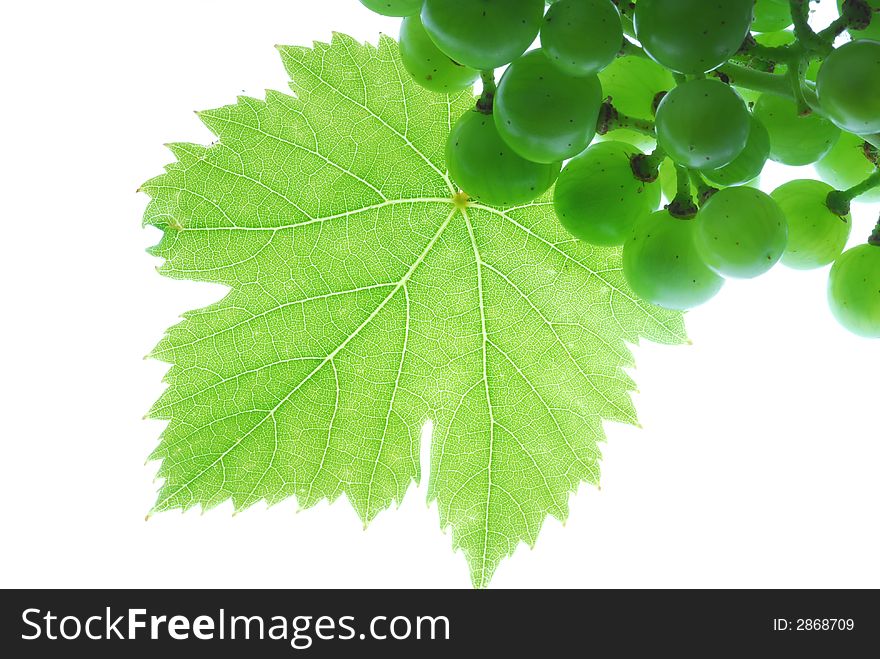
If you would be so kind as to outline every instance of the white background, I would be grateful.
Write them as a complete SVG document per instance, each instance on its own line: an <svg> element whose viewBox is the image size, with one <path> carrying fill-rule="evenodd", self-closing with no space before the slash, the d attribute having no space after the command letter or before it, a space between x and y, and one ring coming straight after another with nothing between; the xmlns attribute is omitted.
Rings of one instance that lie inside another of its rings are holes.
<svg viewBox="0 0 880 659"><path fill-rule="evenodd" d="M382 514L366 533L345 500L297 514L292 500L267 511L260 505L232 518L229 505L201 514L164 513L143 521L155 494L156 463L143 465L163 426L140 418L162 391L163 364L141 360L182 311L209 303L223 293L218 288L162 279L144 250L159 234L139 227L147 198L134 190L172 159L163 142L213 140L191 111L231 103L239 93L261 96L265 88L286 90L286 78L272 44L328 40L333 29L375 42L380 30L396 34L397 21L374 16L354 0L188 0L44 2L8 2L0 28L3 98L0 107L0 259L2 294L0 385L2 410L0 587L96 586L137 587L468 587L464 558L450 552L450 539L439 531L437 511L425 507L425 484L409 493L401 509ZM568 525L549 519L533 552L523 548L499 568L493 587L880 587L878 381L880 345L848 335L833 322L825 302L826 271L799 273L779 268L758 281L730 284L716 300L688 316L693 347L638 347L639 412L645 430L609 424L601 492L587 487L574 499ZM879 208L858 208L854 240L866 238ZM804 172L777 169L765 178L765 189Z"/></svg>

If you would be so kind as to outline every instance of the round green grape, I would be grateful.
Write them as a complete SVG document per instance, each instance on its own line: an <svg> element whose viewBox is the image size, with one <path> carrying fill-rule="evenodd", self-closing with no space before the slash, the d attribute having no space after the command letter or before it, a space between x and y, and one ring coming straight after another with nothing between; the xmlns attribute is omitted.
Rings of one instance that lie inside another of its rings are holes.
<svg viewBox="0 0 880 659"><path fill-rule="evenodd" d="M868 27L863 30L849 30L849 33L854 40L864 39L868 39L880 41L880 0L867 0L869 5L873 10L873 17ZM844 0L837 0L838 9L842 9Z"/></svg>
<svg viewBox="0 0 880 659"><path fill-rule="evenodd" d="M880 338L880 246L869 244L863 244L846 252L838 258L831 270L828 289L829 304L834 315L845 328L857 335L868 338Z"/></svg>
<svg viewBox="0 0 880 659"><path fill-rule="evenodd" d="M739 50L750 30L753 14L754 0L726 0L720 2L705 0L641 0L636 4L635 27L637 38L651 57L671 70L686 74L697 74L715 69L729 59Z"/></svg>
<svg viewBox="0 0 880 659"><path fill-rule="evenodd" d="M442 93L449 93L462 90L472 86L480 72L456 63L438 49L431 40L422 25L418 15L405 18L402 22L400 34L400 54L404 66L415 81L426 89Z"/></svg>
<svg viewBox="0 0 880 659"><path fill-rule="evenodd" d="M412 16L418 14L422 8L423 0L360 0L363 5L375 12L386 16L397 17L401 17Z"/></svg>
<svg viewBox="0 0 880 659"><path fill-rule="evenodd" d="M843 45L835 50L827 57L819 70L817 89L820 104L832 121L844 130L865 135L880 132L880 41L858 40Z"/></svg>
<svg viewBox="0 0 880 659"><path fill-rule="evenodd" d="M756 32L765 33L774 32L788 28L792 24L791 9L789 0L756 0L754 11L754 19L752 25L752 30Z"/></svg>
<svg viewBox="0 0 880 659"><path fill-rule="evenodd" d="M446 147L446 162L452 179L471 197L488 204L501 206L525 203L533 200L550 188L560 172L561 163L539 164L525 160L510 149L498 134L492 116L473 109L461 117L449 135Z"/></svg>
<svg viewBox="0 0 880 659"><path fill-rule="evenodd" d="M694 242L696 221L677 219L664 210L644 216L637 221L633 230L623 247L623 268L625 277L629 285L638 296L648 302L668 309L685 310L693 308L708 301L721 290L724 280L705 265L696 250Z"/></svg>
<svg viewBox="0 0 880 659"><path fill-rule="evenodd" d="M791 166L801 166L814 163L828 153L840 137L840 130L832 123L814 113L799 117L796 104L788 98L771 94L762 94L755 105L753 112L755 117L764 125L770 135L770 159Z"/></svg>
<svg viewBox="0 0 880 659"><path fill-rule="evenodd" d="M654 101L658 94L669 91L676 85L671 72L652 60L635 56L624 56L616 59L598 74L604 96L611 98L614 106L621 114L644 120L654 120ZM654 140L649 136L627 129L618 129L608 133L604 138L627 142L642 149L647 149L653 146Z"/></svg>
<svg viewBox="0 0 880 659"><path fill-rule="evenodd" d="M584 150L594 138L602 97L602 88L596 76L574 77L563 73L552 64L541 48L525 54L510 65L501 79L494 102L494 116L498 131L504 141L521 156L534 162L551 163L571 158Z"/></svg>
<svg viewBox="0 0 880 659"><path fill-rule="evenodd" d="M639 152L628 144L610 141L595 144L567 164L560 175L554 190L554 205L557 216L565 229L573 236L592 244L606 246L622 245L631 232L635 223L639 218L656 210L660 201L659 183L644 183L634 176L630 162L631 158Z"/></svg>
<svg viewBox="0 0 880 659"><path fill-rule="evenodd" d="M802 179L788 182L772 192L771 196L777 203L786 217L789 233L788 245L782 257L783 264L794 269L803 270L815 269L832 263L842 252L847 242L852 228L850 216L841 217L833 213L826 204L827 195L834 190L827 184L820 181Z"/></svg>
<svg viewBox="0 0 880 659"><path fill-rule="evenodd" d="M425 0L421 13L422 21L428 33L439 49L456 62L480 70L491 70L509 63L524 53L538 35L544 15L544 2L540 0Z"/></svg>
<svg viewBox="0 0 880 659"><path fill-rule="evenodd" d="M769 157L770 151L770 139L768 131L758 119L751 115L750 131L746 145L741 154L728 164L720 168L701 171L710 183L725 186L732 186L745 184L760 176Z"/></svg>
<svg viewBox="0 0 880 659"><path fill-rule="evenodd" d="M565 73L574 76L595 75L614 60L623 42L622 24L618 8L609 0L562 0L557 2L547 11L541 31L541 44L549 59Z"/></svg>
<svg viewBox="0 0 880 659"><path fill-rule="evenodd" d="M872 161L868 159L865 148L866 144L861 138L845 131L836 144L827 155L815 164L816 170L824 181L839 190L846 190L855 186L863 181L874 172L875 166ZM880 202L880 188L875 188L858 197L854 200L865 203Z"/></svg>
<svg viewBox="0 0 880 659"><path fill-rule="evenodd" d="M751 119L744 102L734 90L720 81L711 79L696 79L680 85L667 94L659 105L656 116L656 128L659 144L673 160L680 164L696 169L715 169L728 164L741 154L747 143L750 131Z"/></svg>
<svg viewBox="0 0 880 659"><path fill-rule="evenodd" d="M759 190L748 187L729 187L714 194L701 209L696 219L695 243L697 251L706 264L719 275L735 278L754 278L767 272L780 260L787 245L788 231L786 218L779 206L770 196Z"/></svg>

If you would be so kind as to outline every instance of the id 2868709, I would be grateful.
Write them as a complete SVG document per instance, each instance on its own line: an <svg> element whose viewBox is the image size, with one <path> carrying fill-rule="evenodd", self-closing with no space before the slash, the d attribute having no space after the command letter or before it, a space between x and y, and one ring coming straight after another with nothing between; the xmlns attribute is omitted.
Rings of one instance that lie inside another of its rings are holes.
<svg viewBox="0 0 880 659"><path fill-rule="evenodd" d="M773 631L853 631L855 627L855 622L853 618L798 618L794 619L780 618L774 618L772 622L773 626Z"/></svg>

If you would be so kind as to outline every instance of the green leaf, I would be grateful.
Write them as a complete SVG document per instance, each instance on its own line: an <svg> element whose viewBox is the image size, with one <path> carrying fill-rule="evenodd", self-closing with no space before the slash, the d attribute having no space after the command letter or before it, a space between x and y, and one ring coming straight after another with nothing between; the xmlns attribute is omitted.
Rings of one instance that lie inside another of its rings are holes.
<svg viewBox="0 0 880 659"><path fill-rule="evenodd" d="M549 199L506 210L462 204L445 171L443 152L449 127L475 102L469 93L448 97L423 91L404 73L394 41L383 37L377 49L337 34L330 45L279 48L296 97L268 91L265 101L243 97L234 105L199 114L220 140L212 146L170 145L178 161L141 188L152 197L144 220L165 233L151 252L165 260L159 271L167 277L220 283L230 287L222 301L189 314L164 337L151 356L171 364L164 393L149 416L170 421L152 458L161 460L162 484L154 511L213 507L231 498L236 509L295 496L303 509L345 494L365 524L403 498L411 483L420 481L420 433L427 420L433 423L428 497L438 505L442 527L452 529L453 544L466 554L475 586L486 586L499 562L522 542L533 546L545 517L567 518L569 496L582 482L597 483L604 420L637 422L630 395L634 385L623 369L634 365L627 345L645 337L670 344L685 341L682 316L641 303L625 288L619 249L598 249L570 240L557 225Z"/></svg>

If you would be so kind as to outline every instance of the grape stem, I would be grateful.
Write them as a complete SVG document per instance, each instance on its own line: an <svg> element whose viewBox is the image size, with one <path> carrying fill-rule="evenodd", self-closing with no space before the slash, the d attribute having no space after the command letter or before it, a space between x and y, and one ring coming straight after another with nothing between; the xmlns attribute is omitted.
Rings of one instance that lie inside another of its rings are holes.
<svg viewBox="0 0 880 659"><path fill-rule="evenodd" d="M851 209L851 202L858 197L872 189L880 187L880 169L876 169L872 174L859 184L847 190L841 191L837 190L830 192L826 200L826 204L831 211L840 216L843 217L849 214Z"/></svg>
<svg viewBox="0 0 880 659"><path fill-rule="evenodd" d="M481 72L482 87L483 86L482 92L477 102L477 110L484 114L492 114L494 103L494 99L497 89L494 70L490 70Z"/></svg>
<svg viewBox="0 0 880 659"><path fill-rule="evenodd" d="M626 35L635 38L635 33L633 16L635 11L635 3L629 0L611 0L617 7L620 13L623 30Z"/></svg>
<svg viewBox="0 0 880 659"><path fill-rule="evenodd" d="M667 156L665 151L658 145L651 154L638 154L632 157L630 161L631 168L635 177L641 181L650 183L656 181L659 176L659 168Z"/></svg>
<svg viewBox="0 0 880 659"><path fill-rule="evenodd" d="M691 219L695 217L699 210L691 195L691 180L690 173L687 167L677 164L675 165L677 180L677 191L675 197L667 207L668 212L674 217L678 219Z"/></svg>
<svg viewBox="0 0 880 659"><path fill-rule="evenodd" d="M800 45L804 50L818 53L824 55L828 53L833 47L830 41L823 39L820 35L815 32L809 24L809 4L810 0L790 0L790 7L795 36Z"/></svg>
<svg viewBox="0 0 880 659"><path fill-rule="evenodd" d="M777 63L787 61L790 56L790 46L766 46L757 42L753 36L749 34L740 49L733 59L749 64L753 68L768 72L773 72Z"/></svg>
<svg viewBox="0 0 880 659"><path fill-rule="evenodd" d="M787 76L792 92L799 116L806 116L812 113L812 108L808 103L805 96L806 82L806 58L800 55L792 58L788 65Z"/></svg>
<svg viewBox="0 0 880 659"><path fill-rule="evenodd" d="M868 243L875 246L880 246L880 219L878 222L873 232L869 238Z"/></svg>
<svg viewBox="0 0 880 659"><path fill-rule="evenodd" d="M794 86L787 77L753 70L747 67L727 62L713 73L727 83L755 91L782 96L796 102ZM800 76L798 76L798 89L810 111L820 116L826 116L819 104L817 95L811 83L800 84ZM872 143L872 135L862 138ZM880 136L875 136L876 140L880 141Z"/></svg>
<svg viewBox="0 0 880 659"><path fill-rule="evenodd" d="M699 171L690 168L688 171L692 186L697 189L697 201L700 207L701 207L713 196L720 190L708 184Z"/></svg>
<svg viewBox="0 0 880 659"><path fill-rule="evenodd" d="M793 86L786 76L776 75L731 62L728 62L711 73L728 84L763 93L769 93L785 97L797 103ZM798 89L811 112L819 116L828 118L819 104L817 95L811 83L805 81ZM626 55L648 57L644 50L630 42L624 49ZM872 135L860 135L862 139L880 150L880 133Z"/></svg>
<svg viewBox="0 0 880 659"><path fill-rule="evenodd" d="M841 16L836 20L827 28L820 33L821 36L833 42L833 40L847 29L856 30L858 31L867 29L871 24L875 10L867 0L845 0L841 7Z"/></svg>
<svg viewBox="0 0 880 659"><path fill-rule="evenodd" d="M613 98L609 97L601 104L596 132L600 135L605 135L613 130L622 129L629 129L654 138L656 136L654 123L650 120L646 120L633 117L620 113L614 106L612 102Z"/></svg>
<svg viewBox="0 0 880 659"><path fill-rule="evenodd" d="M868 144L875 149L880 149L880 133L870 135L861 135L860 137Z"/></svg>

